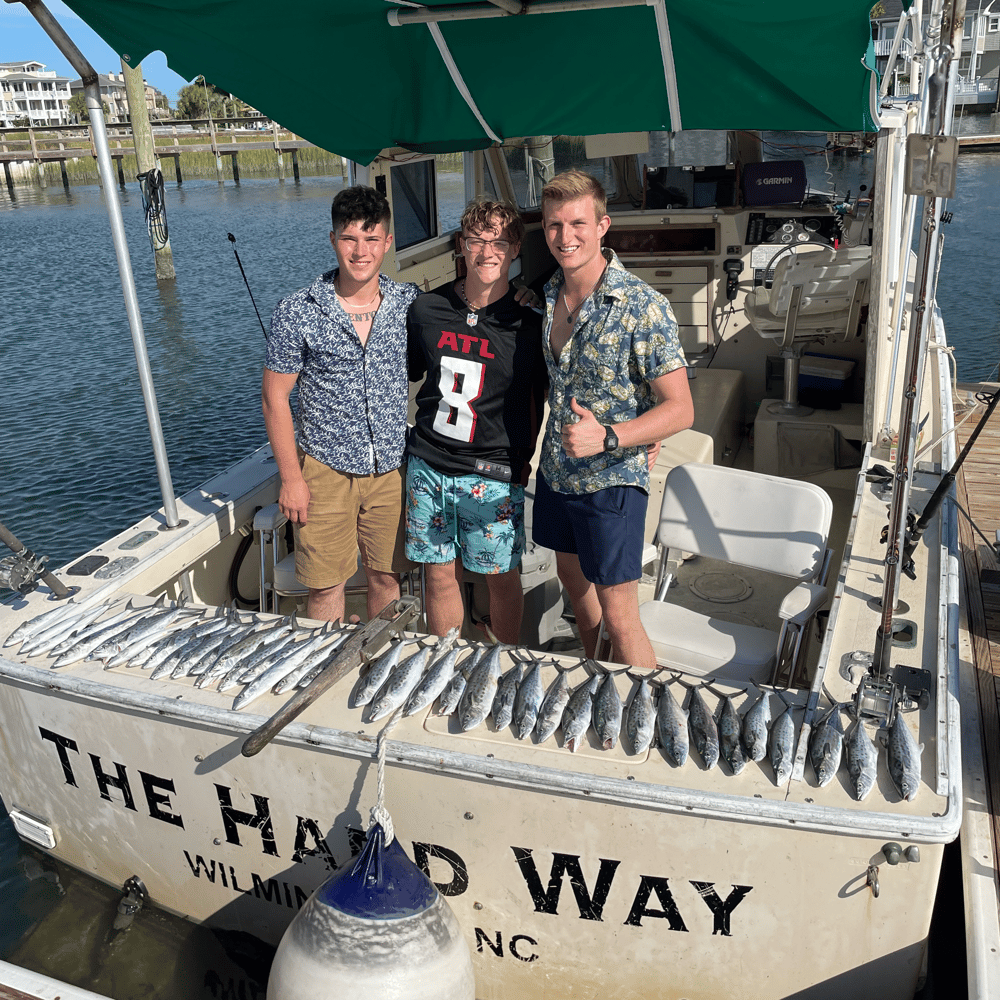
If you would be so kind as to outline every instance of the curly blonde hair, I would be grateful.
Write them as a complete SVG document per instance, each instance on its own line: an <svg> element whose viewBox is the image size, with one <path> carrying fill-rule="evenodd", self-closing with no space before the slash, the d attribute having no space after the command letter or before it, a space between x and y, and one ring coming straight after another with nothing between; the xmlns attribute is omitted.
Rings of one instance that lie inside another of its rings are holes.
<svg viewBox="0 0 1000 1000"><path fill-rule="evenodd" d="M497 229L503 237L513 243L520 244L523 240L525 228L517 209L508 204L480 197L469 203L462 216L460 223L463 233L480 233L485 230Z"/></svg>

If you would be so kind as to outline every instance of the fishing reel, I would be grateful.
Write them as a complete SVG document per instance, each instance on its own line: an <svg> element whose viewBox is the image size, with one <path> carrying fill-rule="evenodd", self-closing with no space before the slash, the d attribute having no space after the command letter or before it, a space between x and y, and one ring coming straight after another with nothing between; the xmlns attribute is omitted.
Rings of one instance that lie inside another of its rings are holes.
<svg viewBox="0 0 1000 1000"><path fill-rule="evenodd" d="M36 589L45 571L44 568L49 556L38 556L24 547L20 552L0 558L0 588L7 588L18 592L22 597Z"/></svg>

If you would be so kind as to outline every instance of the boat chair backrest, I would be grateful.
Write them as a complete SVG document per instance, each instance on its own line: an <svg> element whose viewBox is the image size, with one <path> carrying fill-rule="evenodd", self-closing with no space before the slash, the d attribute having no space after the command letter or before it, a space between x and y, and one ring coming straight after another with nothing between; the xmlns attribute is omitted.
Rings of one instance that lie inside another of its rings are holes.
<svg viewBox="0 0 1000 1000"><path fill-rule="evenodd" d="M813 581L823 568L833 504L826 492L812 484L726 467L691 463L679 466L669 472L663 496L657 540L660 545L745 567L757 569L802 581Z"/></svg>
<svg viewBox="0 0 1000 1000"><path fill-rule="evenodd" d="M776 264L770 293L758 289L748 295L745 301L745 313L749 322L761 336L780 341L782 347L790 347L795 340L812 340L822 338L850 339L857 331L861 307L866 299L871 270L871 247L861 246L834 250L828 247L783 255Z"/></svg>
<svg viewBox="0 0 1000 1000"><path fill-rule="evenodd" d="M640 606L640 617L658 662L691 674L757 682L795 677L807 626L827 598L825 580L829 559L827 541L832 515L832 501L822 489L811 484L717 465L690 463L673 468L666 478L657 540L662 562L655 597ZM669 600L671 580L686 552L761 572L776 583L788 577L788 588L767 586L761 592L774 596L775 606L739 616L702 610ZM769 625L778 619L781 628L776 633Z"/></svg>

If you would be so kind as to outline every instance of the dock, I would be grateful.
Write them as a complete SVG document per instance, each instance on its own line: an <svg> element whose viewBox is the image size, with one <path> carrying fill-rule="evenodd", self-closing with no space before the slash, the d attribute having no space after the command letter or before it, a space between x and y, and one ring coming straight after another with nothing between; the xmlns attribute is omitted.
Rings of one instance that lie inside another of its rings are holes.
<svg viewBox="0 0 1000 1000"><path fill-rule="evenodd" d="M959 151L992 151L1000 149L1000 135L959 135Z"/></svg>
<svg viewBox="0 0 1000 1000"><path fill-rule="evenodd" d="M960 636L960 659L962 667L963 777L965 803L961 843L968 966L968 998L1000 996L1000 741L1000 563L996 541L1000 523L1000 415L996 411L973 446L956 480L961 561L961 596L964 627ZM956 424L967 414L978 393L1000 392L998 382L976 385L960 385L955 401ZM956 454L964 446L985 409L981 404L957 431Z"/></svg>
<svg viewBox="0 0 1000 1000"><path fill-rule="evenodd" d="M214 155L219 179L223 177L222 156L231 156L233 180L239 184L238 156L242 152L267 149L275 154L279 179L285 176L284 154L290 152L293 178L299 180L298 151L317 147L275 123L257 118L234 118L161 122L153 126L154 153L158 161L173 157L176 182L182 184L181 156L186 153L210 152ZM96 160L97 151L89 125L0 129L0 159L7 187L12 190L14 183L11 168L15 163L30 163L37 170L40 183L46 187L45 164L59 163L63 186L70 187L66 166L69 160L84 157ZM135 155L131 124L107 124L106 129L112 159L116 167L120 186L125 187L123 158Z"/></svg>

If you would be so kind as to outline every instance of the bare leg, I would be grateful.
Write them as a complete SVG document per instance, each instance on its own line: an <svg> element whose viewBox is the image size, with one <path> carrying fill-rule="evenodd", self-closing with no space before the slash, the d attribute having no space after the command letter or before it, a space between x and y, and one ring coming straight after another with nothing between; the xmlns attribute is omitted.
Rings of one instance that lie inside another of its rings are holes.
<svg viewBox="0 0 1000 1000"><path fill-rule="evenodd" d="M604 623L612 643L612 659L616 662L630 665L636 668L655 670L657 666L655 655L639 618L638 593L638 581L628 581L623 583L608 586L596 585L596 594L603 612Z"/></svg>
<svg viewBox="0 0 1000 1000"><path fill-rule="evenodd" d="M307 617L323 621L343 620L345 609L345 584L342 583L329 588L317 589L310 588L307 604Z"/></svg>
<svg viewBox="0 0 1000 1000"><path fill-rule="evenodd" d="M577 554L557 552L557 573L560 581L566 589L569 595L578 630L587 656L593 658L596 649L602 615L602 610L594 585L589 582L583 574Z"/></svg>
<svg viewBox="0 0 1000 1000"><path fill-rule="evenodd" d="M364 568L368 583L367 600L367 607L368 619L370 620L380 613L390 602L399 600L401 595L399 575L394 573L374 570L366 566Z"/></svg>
<svg viewBox="0 0 1000 1000"><path fill-rule="evenodd" d="M490 612L491 630L500 642L511 645L519 644L524 601L519 569L515 568L504 573L487 575L487 581L490 597Z"/></svg>
<svg viewBox="0 0 1000 1000"><path fill-rule="evenodd" d="M425 598L428 627L430 633L443 636L453 627L462 627L465 616L465 609L461 594L460 583L462 572L461 564L457 559L447 563L439 564L425 563L424 569L427 592Z"/></svg>

